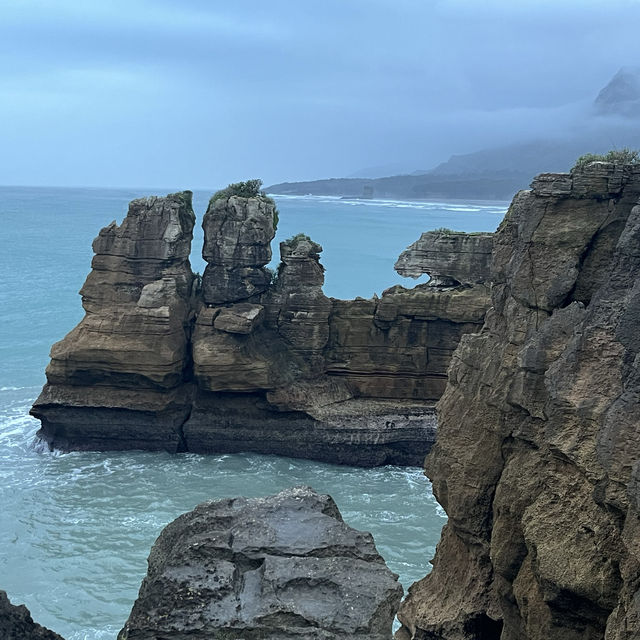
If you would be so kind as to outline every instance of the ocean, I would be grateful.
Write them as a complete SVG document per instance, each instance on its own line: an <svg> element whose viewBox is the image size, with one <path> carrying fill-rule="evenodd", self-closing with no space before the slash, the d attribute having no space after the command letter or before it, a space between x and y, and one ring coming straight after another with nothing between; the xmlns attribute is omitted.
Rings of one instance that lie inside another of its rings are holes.
<svg viewBox="0 0 640 640"><path fill-rule="evenodd" d="M305 484L332 495L349 525L373 532L379 551L406 588L428 572L445 515L431 494L430 484L419 468L385 467L367 470L292 459L248 454L216 456L135 452L117 453L51 453L34 444L38 423L27 415L43 384L50 345L64 336L84 316L78 292L90 268L92 238L112 220L122 221L130 199L162 192L142 189L71 189L36 187L0 187L0 234L3 250L0 254L0 444L0 584L14 604L26 603L34 619L70 640L113 640L129 614L146 569L146 558L157 535L168 522L204 500L224 497L270 495L288 486ZM276 259L278 242L302 231L324 246L322 262L326 268L325 294L339 298L369 297L397 283L411 288L418 282L399 277L392 268L399 253L425 230L443 227L465 231L494 231L504 215L508 202L420 202L343 200L336 198L275 196L280 213L278 234L273 244ZM193 269L202 272L202 229L197 225L192 262ZM194 208L200 222L211 192L194 192Z"/></svg>

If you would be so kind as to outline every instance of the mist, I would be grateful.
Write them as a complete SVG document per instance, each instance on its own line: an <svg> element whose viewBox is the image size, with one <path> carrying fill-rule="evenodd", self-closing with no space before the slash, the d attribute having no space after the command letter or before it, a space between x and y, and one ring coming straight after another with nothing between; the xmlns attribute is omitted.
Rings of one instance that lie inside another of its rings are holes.
<svg viewBox="0 0 640 640"><path fill-rule="evenodd" d="M395 172L431 169L453 155L544 137L561 140L584 134L611 139L611 146L627 146L633 130L628 120L593 116L593 99L623 64L635 64L640 7L638 1L476 2L457 0L345 0L220 3L192 0L87 1L9 0L0 7L0 105L1 183L11 185L213 188L250 177L261 177L266 183L352 175L367 166L395 167Z"/></svg>

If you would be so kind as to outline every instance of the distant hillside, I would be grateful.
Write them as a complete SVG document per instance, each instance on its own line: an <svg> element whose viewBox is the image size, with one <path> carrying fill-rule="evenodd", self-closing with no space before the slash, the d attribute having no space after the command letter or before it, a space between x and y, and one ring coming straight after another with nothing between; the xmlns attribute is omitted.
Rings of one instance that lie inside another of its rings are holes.
<svg viewBox="0 0 640 640"><path fill-rule="evenodd" d="M640 67L622 67L612 79L600 92L595 101L596 112L602 115L618 115L635 118L640 117Z"/></svg>
<svg viewBox="0 0 640 640"><path fill-rule="evenodd" d="M513 171L487 172L483 174L468 177L462 176L416 175L394 176L375 179L349 178L336 178L304 182L282 183L271 185L266 188L267 193L286 195L323 195L359 198L402 199L418 199L447 198L503 200L510 199L517 190L528 187L532 175Z"/></svg>
<svg viewBox="0 0 640 640"><path fill-rule="evenodd" d="M621 68L594 100L591 112L584 113L574 129L580 133L568 134L563 138L534 140L481 150L468 154L454 155L431 170L377 178L382 167L372 167L355 175L363 176L369 173L372 177L336 178L303 182L281 183L268 186L267 191L278 194L323 195L363 198L404 199L453 198L476 199L511 199L518 190L528 187L534 176L542 172L561 172L570 170L578 157L586 153L603 153L615 147L640 148L640 103L640 69L632 67Z"/></svg>
<svg viewBox="0 0 640 640"><path fill-rule="evenodd" d="M528 175L529 179L541 172L561 172L568 171L573 165L577 157L590 150L585 148L585 144L577 141L565 141L539 140L529 142L482 150L473 153L462 155L454 155L430 171L428 175L476 175L488 172L503 172L514 170Z"/></svg>
<svg viewBox="0 0 640 640"><path fill-rule="evenodd" d="M404 175L412 172L412 167L406 163L392 163L388 164L363 168L345 177L352 178L367 178L372 179L396 175Z"/></svg>

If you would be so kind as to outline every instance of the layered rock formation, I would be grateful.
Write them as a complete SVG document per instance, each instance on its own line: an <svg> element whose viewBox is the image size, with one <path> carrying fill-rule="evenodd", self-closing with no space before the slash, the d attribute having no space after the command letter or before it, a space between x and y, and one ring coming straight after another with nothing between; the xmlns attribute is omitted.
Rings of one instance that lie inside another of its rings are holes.
<svg viewBox="0 0 640 640"><path fill-rule="evenodd" d="M271 274L265 267L271 259L271 241L275 235L275 205L266 198L249 198L230 196L211 200L203 221L204 237L203 257L208 264L203 275L203 299L206 304L230 303L255 297L267 290L271 280Z"/></svg>
<svg viewBox="0 0 640 640"><path fill-rule="evenodd" d="M181 516L165 528L151 550L148 571L129 619L118 636L118 640L154 640L158 638L201 640L281 640L285 639L324 640L389 640L392 624L402 593L402 588L377 551L371 534L354 530L344 523L337 507L330 496L318 494L308 487L297 487L268 498L251 499L239 498L208 502Z"/></svg>
<svg viewBox="0 0 640 640"><path fill-rule="evenodd" d="M481 333L464 336L452 360L447 388L439 404L439 437L425 464L435 494L449 516L429 576L412 586L398 616L403 624L397 640L436 638L449 640L629 640L640 637L640 368L640 167L595 163L576 174L541 174L529 190L517 194L494 240L491 306Z"/></svg>
<svg viewBox="0 0 640 640"><path fill-rule="evenodd" d="M402 276L416 278L428 273L431 277L430 286L453 286L461 284L475 284L490 281L490 267L493 239L493 233L474 233L470 234L445 230L437 230L423 233L420 238L406 249L400 256L395 265L395 270Z"/></svg>
<svg viewBox="0 0 640 640"><path fill-rule="evenodd" d="M47 383L31 411L42 423L40 435L54 447L80 449L108 449L135 448L176 450L180 448L180 427L190 411L189 390L185 388L185 373L190 361L188 345L193 303L194 278L188 260L195 217L191 204L191 191L165 197L134 200L122 225L111 224L100 231L93 244L92 270L81 290L85 317L65 338L52 347L50 364L47 369Z"/></svg>
<svg viewBox="0 0 640 640"><path fill-rule="evenodd" d="M0 591L0 637L3 640L65 640L54 632L34 622L28 609L23 605L18 606L11 604L5 591Z"/></svg>
<svg viewBox="0 0 640 640"><path fill-rule="evenodd" d="M330 325L330 335L326 350L327 372L333 376L339 376L349 383L358 395L376 398L418 399L437 400L443 392L446 382L446 373L451 357L461 338L465 333L477 331L483 320L488 304L488 286L479 285L472 288L454 287L441 291L422 284L410 291L398 286L385 291L381 299L346 301L334 300Z"/></svg>
<svg viewBox="0 0 640 640"><path fill-rule="evenodd" d="M274 278L265 267L270 258L276 211L270 198L221 195L211 201L203 222L205 237L203 255L208 263L200 288L187 262L194 220L189 192L133 202L123 225L104 228L94 243L93 268L81 292L87 316L64 340L53 346L46 385L31 412L43 422L39 435L52 446L67 449L116 449L137 448L212 453L255 451L361 465L420 464L435 438L434 402L442 395L449 360L462 335L480 329L488 303L488 289L483 275L473 278L461 275L463 261L482 253L491 236L454 235L459 258L451 259L452 244L439 240L429 251L429 261L406 269L431 269L448 286L389 289L380 299L333 300L323 294L324 271L319 258L323 248L302 233L280 244L281 263Z"/></svg>

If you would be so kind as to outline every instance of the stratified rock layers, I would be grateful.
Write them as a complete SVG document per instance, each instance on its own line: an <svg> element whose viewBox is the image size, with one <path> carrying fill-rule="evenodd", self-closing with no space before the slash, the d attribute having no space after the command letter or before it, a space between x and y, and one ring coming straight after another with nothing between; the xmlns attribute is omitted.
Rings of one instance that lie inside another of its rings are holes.
<svg viewBox="0 0 640 640"><path fill-rule="evenodd" d="M267 498L240 498L206 502L175 520L162 531L149 556L149 568L128 621L118 636L119 640L155 640L162 637L177 640L284 640L389 640L392 624L402 593L402 588L377 551L371 534L353 529L345 524L334 501L327 495L321 495L307 487L296 487Z"/></svg>
<svg viewBox="0 0 640 640"><path fill-rule="evenodd" d="M195 217L191 204L191 192L182 192L165 197L134 200L122 225L112 223L101 231L93 243L94 255L91 271L81 291L86 315L77 327L52 347L46 385L31 411L42 423L40 435L54 447L80 449L110 449L133 448L178 450L181 446L180 429L190 410L190 392L185 383L185 373L190 363L189 334L193 307L192 294L194 279L188 260Z"/></svg>
<svg viewBox="0 0 640 640"><path fill-rule="evenodd" d="M438 407L439 437L425 464L435 494L449 516L429 576L412 586L398 616L403 623L398 640L436 638L447 640L629 640L640 637L640 468L640 339L640 170L597 162L574 174L543 174L533 182L531 191L519 192L494 239L492 302L482 332L464 337L452 359L448 385Z"/></svg>
<svg viewBox="0 0 640 640"><path fill-rule="evenodd" d="M272 277L265 267L271 259L271 250L270 243L274 236L275 205L266 198L247 198L232 196L212 200L204 217L203 224L205 239L203 250L203 257L208 264L203 275L203 299L206 304L228 303L250 298L266 291Z"/></svg>
<svg viewBox="0 0 640 640"><path fill-rule="evenodd" d="M387 464L420 465L435 438L434 404L444 389L449 361L462 335L480 329L488 303L488 285L481 283L441 287L391 288L379 299L333 300L323 294L324 271L319 258L323 248L302 233L280 244L281 262L275 277L265 267L271 257L270 243L274 235L275 208L270 198L226 196L211 201L203 222L205 237L203 256L208 262L199 291L188 260L194 218L188 193L133 202L123 225L104 228L94 243L93 269L81 291L87 316L65 339L53 346L46 385L31 412L43 421L40 435L53 446L65 449L157 449L211 453L253 451L367 466ZM432 259L450 247L442 244L431 251ZM456 234L457 242L464 244L464 234Z"/></svg>
<svg viewBox="0 0 640 640"><path fill-rule="evenodd" d="M447 230L425 232L400 255L395 265L395 270L403 276L415 278L428 273L432 279L429 284L472 284L490 281L490 268L493 240L493 233L477 233L469 234Z"/></svg>

